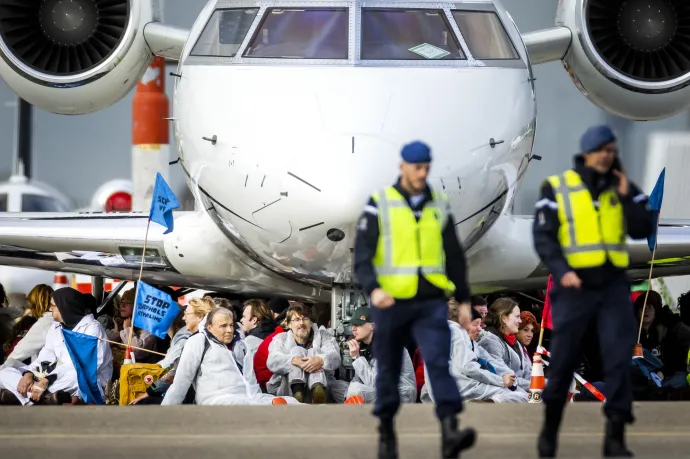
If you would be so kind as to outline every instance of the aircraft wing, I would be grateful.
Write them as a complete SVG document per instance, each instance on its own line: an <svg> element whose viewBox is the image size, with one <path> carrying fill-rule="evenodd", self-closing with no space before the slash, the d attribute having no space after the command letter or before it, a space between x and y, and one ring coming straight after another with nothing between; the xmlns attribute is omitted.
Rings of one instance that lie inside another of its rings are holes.
<svg viewBox="0 0 690 459"><path fill-rule="evenodd" d="M125 280L138 279L145 239L146 243L146 255L144 259L142 279L148 283L263 296L283 295L306 300L321 301L331 296L321 289L292 280L267 269L232 243L205 212L174 212L174 232L163 234L164 228L154 223L150 224L147 238L148 213L0 213L0 265L33 268Z"/></svg>
<svg viewBox="0 0 690 459"><path fill-rule="evenodd" d="M473 293L485 293L508 289L535 289L544 288L549 274L547 268L539 259L534 250L531 231L534 216L524 216L502 215L484 237L467 252L469 275ZM690 275L690 219L678 220L661 219L659 223L656 252L654 258L653 278L686 275ZM643 240L629 240L630 264L628 276L631 281L648 279L652 257L646 238Z"/></svg>

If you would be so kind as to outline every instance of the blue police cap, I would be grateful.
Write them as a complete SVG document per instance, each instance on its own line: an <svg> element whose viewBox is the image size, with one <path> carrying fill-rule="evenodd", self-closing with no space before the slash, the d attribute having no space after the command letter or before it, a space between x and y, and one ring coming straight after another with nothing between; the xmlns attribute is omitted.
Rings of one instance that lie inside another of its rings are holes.
<svg viewBox="0 0 690 459"><path fill-rule="evenodd" d="M590 127L582 136L580 143L581 151L584 153L594 152L599 150L607 144L617 140L615 135L609 126L603 125Z"/></svg>
<svg viewBox="0 0 690 459"><path fill-rule="evenodd" d="M402 159L407 163L413 164L420 163L427 163L431 162L430 150L429 146L422 142L418 141L414 141L404 146L401 152Z"/></svg>

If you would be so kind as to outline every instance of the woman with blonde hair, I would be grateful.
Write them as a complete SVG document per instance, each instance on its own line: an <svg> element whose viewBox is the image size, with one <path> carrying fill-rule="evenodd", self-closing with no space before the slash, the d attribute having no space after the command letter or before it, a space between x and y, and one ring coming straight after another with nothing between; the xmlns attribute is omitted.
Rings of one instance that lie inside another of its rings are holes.
<svg viewBox="0 0 690 459"><path fill-rule="evenodd" d="M23 338L15 345L10 354L7 361L3 366L19 367L24 365L23 361L28 359L32 360L38 356L38 354L45 344L47 334L53 323L53 318L50 309L53 290L50 286L43 284L37 284L29 293L26 298L31 315L36 321L31 327Z"/></svg>
<svg viewBox="0 0 690 459"><path fill-rule="evenodd" d="M529 390L532 366L529 357L524 354L517 340L521 321L518 303L511 298L500 298L492 303L484 320L486 326L485 333L480 337L478 344L482 347L495 359L501 361L515 373L517 386L525 391Z"/></svg>

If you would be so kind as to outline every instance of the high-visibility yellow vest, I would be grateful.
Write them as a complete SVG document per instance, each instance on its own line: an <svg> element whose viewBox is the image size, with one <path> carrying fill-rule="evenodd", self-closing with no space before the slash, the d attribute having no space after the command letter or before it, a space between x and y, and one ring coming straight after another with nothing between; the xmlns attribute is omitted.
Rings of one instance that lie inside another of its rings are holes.
<svg viewBox="0 0 690 459"><path fill-rule="evenodd" d="M615 190L611 189L603 191L599 197L597 210L589 191L583 183L581 177L574 170L569 170L560 176L551 176L547 180L553 188L558 206L560 225L558 236L563 252L570 267L574 269L598 267L604 265L608 259L615 267L628 268L629 258L626 241L626 228L622 204Z"/></svg>
<svg viewBox="0 0 690 459"><path fill-rule="evenodd" d="M424 206L421 217L417 221L413 212L403 196L392 186L371 195L378 208L379 236L376 253L373 260L378 282L381 288L393 297L399 299L409 299L414 297L417 293L420 272L431 284L444 291L447 296L454 294L455 286L447 277L445 271L445 256L442 233L448 219L448 207L446 195L432 191L432 200Z"/></svg>

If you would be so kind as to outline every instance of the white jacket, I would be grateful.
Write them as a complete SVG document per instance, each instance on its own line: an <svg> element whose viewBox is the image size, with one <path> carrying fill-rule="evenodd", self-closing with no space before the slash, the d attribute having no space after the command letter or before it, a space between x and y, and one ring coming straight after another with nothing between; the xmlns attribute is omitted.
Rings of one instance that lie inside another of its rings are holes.
<svg viewBox="0 0 690 459"><path fill-rule="evenodd" d="M229 395L246 397L246 404L252 404L251 400L261 393L258 385L247 380L239 370L233 352L223 345L208 337L204 329L200 328L200 332L190 337L185 344L176 372L173 383L165 395L162 405L181 405L190 387L193 383L196 393L196 404L201 405L213 405L220 400ZM202 362L202 357L206 340L210 343Z"/></svg>
<svg viewBox="0 0 690 459"><path fill-rule="evenodd" d="M59 390L67 392L74 396L79 396L77 373L65 344L61 324L54 321L47 334L45 344L34 361L22 369L32 371L40 367L41 362L58 362L56 367L50 374L57 375L57 380L48 388L52 394ZM97 367L97 378L101 395L105 401L105 389L107 382L111 379L113 367L111 350L109 344L100 340L97 345L98 362ZM106 334L102 326L92 315L88 314L74 327L72 331L96 337L100 339L106 339Z"/></svg>
<svg viewBox="0 0 690 459"><path fill-rule="evenodd" d="M417 389L415 373L413 364L407 349L403 349L402 366L400 381L398 385L401 403L415 403L417 398ZM376 377L378 370L377 359L372 357L369 361L364 357L360 356L352 362L355 373L351 383L358 383L371 388L375 392L375 387ZM370 403L365 397L365 400Z"/></svg>
<svg viewBox="0 0 690 459"><path fill-rule="evenodd" d="M29 330L23 338L19 342L8 357L8 359L13 359L19 361L23 361L27 359L35 359L45 343L47 334L54 322L51 312L46 312Z"/></svg>
<svg viewBox="0 0 690 459"><path fill-rule="evenodd" d="M532 364L529 358L522 352L518 352L507 344L503 339L491 332L485 331L479 338L478 344L482 347L495 359L500 361L514 372L517 378L518 387L526 391L529 390L532 368ZM517 346L521 345L516 341Z"/></svg>
<svg viewBox="0 0 690 459"><path fill-rule="evenodd" d="M462 397L465 401L480 400L492 400L496 402L527 402L527 393L519 388L515 392L505 387L503 383L503 375L513 372L501 362L496 360L480 347L472 342L468 334L457 322L448 321L451 332L451 349L450 372L455 380ZM421 398L422 402L428 403L434 400L425 365L425 384L422 389ZM495 368L496 373L483 369L479 361L480 358L484 359Z"/></svg>
<svg viewBox="0 0 690 459"><path fill-rule="evenodd" d="M288 380L288 376L292 367L292 359L294 355L290 350L298 346L294 338L292 331L288 330L287 332L276 335L271 342L269 349L269 354L267 360L267 366L270 371L274 373L267 385L273 387L279 386L278 394L285 394L289 393ZM317 328L316 324L312 324L313 339L312 344L313 355L321 357L325 363L322 368L329 379L334 377L334 372L341 366L341 358L340 349L334 336L325 328Z"/></svg>

